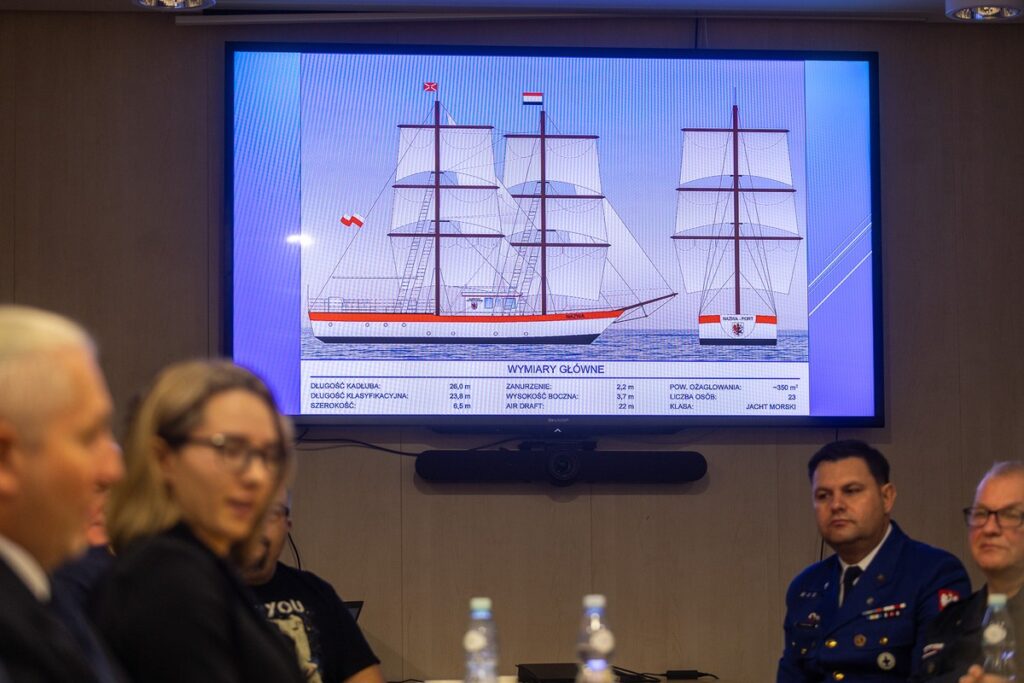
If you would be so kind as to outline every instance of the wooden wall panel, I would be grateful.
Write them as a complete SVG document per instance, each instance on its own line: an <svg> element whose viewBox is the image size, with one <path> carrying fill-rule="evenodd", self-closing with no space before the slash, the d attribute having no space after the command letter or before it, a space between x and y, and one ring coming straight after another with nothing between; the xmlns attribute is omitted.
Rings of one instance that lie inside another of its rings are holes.
<svg viewBox="0 0 1024 683"><path fill-rule="evenodd" d="M585 485L560 490L545 484L499 485L438 485L415 478L413 460L403 461L403 607L405 678L461 678L462 669L461 637L467 622L469 598L478 594L493 598L501 643L501 674L513 674L515 664L528 661L572 661L581 595L592 590L592 495Z"/></svg>
<svg viewBox="0 0 1024 683"><path fill-rule="evenodd" d="M873 441L889 456L898 493L895 517L909 534L930 542L961 552L962 535L956 525L958 517L949 502L958 500L960 471L955 447L960 427L955 399L958 390L956 374L944 371L959 354L955 336L945 332L958 327L957 309L935 293L956 287L955 224L953 218L953 172L944 140L953 138L953 123L944 108L934 106L934 101L955 96L943 70L896 68L909 59L925 64L943 64L952 57L955 27L943 25L928 30L885 35L885 49L880 55L880 116L882 120L882 221L888 427L882 433L863 431L856 434Z"/></svg>
<svg viewBox="0 0 1024 683"><path fill-rule="evenodd" d="M201 34L166 31L167 24L141 21L129 15L13 15L26 39L13 64L18 77L14 123L18 164L16 179L18 248L17 281L18 300L73 314L97 334L114 393L124 398L162 365L179 357L205 354L207 345L207 211L210 180L205 156L209 138L205 115L208 95L196 83L205 83L208 64L199 48Z"/></svg>
<svg viewBox="0 0 1024 683"><path fill-rule="evenodd" d="M898 489L897 518L910 533L964 555L963 529L957 513L991 458L1022 457L1024 399L1020 320L1013 295L1023 290L1024 242L1017 199L1024 141L1013 133L1024 116L1024 96L999 66L1024 62L1024 26L986 27L886 22L642 19L243 27L178 27L166 15L0 13L0 132L0 190L0 298L48 306L82 319L100 338L116 398L121 406L157 367L172 359L218 350L222 297L218 275L223 183L223 41L272 40L692 47L729 48L879 50L888 424L884 430L839 430L876 442L891 457ZM413 460L357 447L303 451L295 492L296 536L306 565L335 583L342 595L368 601L363 625L390 678L457 677L461 669L460 638L471 593L491 593L501 623L504 673L518 661L570 661L582 593L607 591L622 664L646 670L697 667L750 683L771 679L781 640L783 592L794 574L819 556L804 465L833 430L717 430L623 441L602 439L601 448L704 449L711 465L708 479L687 487L438 486L415 479ZM406 429L361 432L360 438L410 450L471 447L489 440Z"/></svg>
<svg viewBox="0 0 1024 683"><path fill-rule="evenodd" d="M752 680L773 667L777 654L767 647L747 648L740 644L765 641L765 634L776 634L783 617L777 600L779 531L775 507L776 465L772 432L757 432L728 437L728 444L702 440L692 445L709 459L709 472L703 480L684 487L659 487L595 486L592 507L595 589L606 592L617 643L616 660L629 669L658 672L671 668L708 670L728 680Z"/></svg>
<svg viewBox="0 0 1024 683"><path fill-rule="evenodd" d="M327 444L307 443L300 446L298 474L293 489L293 534L305 568L328 580L344 599L365 601L360 623L371 646L382 661L385 675L390 680L403 680L401 643L402 626L402 539L401 456L355 447L340 447Z"/></svg>
<svg viewBox="0 0 1024 683"><path fill-rule="evenodd" d="M17 162L14 152L15 133L13 125L0 125L0 154L0 303L14 302L15 265L14 190ZM13 25L5 22L0 22L0 122L10 122L14 117L16 90L15 57L19 44Z"/></svg>

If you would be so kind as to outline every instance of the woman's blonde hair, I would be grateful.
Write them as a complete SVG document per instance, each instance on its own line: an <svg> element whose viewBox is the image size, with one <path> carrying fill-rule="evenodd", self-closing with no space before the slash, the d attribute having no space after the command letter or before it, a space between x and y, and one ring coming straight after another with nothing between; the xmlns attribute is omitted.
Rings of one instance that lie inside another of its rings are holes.
<svg viewBox="0 0 1024 683"><path fill-rule="evenodd" d="M289 480L294 468L291 422L279 413L273 396L263 381L248 370L224 360L193 360L175 364L164 369L138 403L130 418L124 443L125 477L112 491L107 517L108 534L115 549L119 552L132 541L159 533L181 521L182 513L170 489L165 483L158 460L158 449L178 448L202 420L206 404L215 396L233 390L247 391L264 401L275 417L275 423L285 462L269 491L274 492L284 482ZM262 530L257 523L249 537L233 546L230 555L237 562L245 561L250 543L258 538ZM274 497L268 494L266 507ZM262 521L264 508L258 518Z"/></svg>

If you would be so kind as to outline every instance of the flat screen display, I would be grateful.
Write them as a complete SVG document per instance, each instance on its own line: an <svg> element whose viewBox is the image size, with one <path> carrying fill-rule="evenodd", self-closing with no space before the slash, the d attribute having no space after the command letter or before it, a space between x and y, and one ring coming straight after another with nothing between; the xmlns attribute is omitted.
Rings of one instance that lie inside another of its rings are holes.
<svg viewBox="0 0 1024 683"><path fill-rule="evenodd" d="M286 412L311 423L603 429L708 425L882 424L876 57L872 54L334 45L230 44L228 48L227 352L268 379Z"/></svg>

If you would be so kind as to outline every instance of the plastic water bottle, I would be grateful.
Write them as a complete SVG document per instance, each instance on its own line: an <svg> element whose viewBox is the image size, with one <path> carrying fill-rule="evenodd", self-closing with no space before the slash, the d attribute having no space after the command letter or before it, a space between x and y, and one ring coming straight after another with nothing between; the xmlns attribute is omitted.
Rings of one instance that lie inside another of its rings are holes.
<svg viewBox="0 0 1024 683"><path fill-rule="evenodd" d="M613 678L610 661L615 645L614 637L607 624L605 616L606 599L604 595L592 594L583 597L583 615L577 645L577 651L580 663L577 683L611 683Z"/></svg>
<svg viewBox="0 0 1024 683"><path fill-rule="evenodd" d="M492 603L490 597L475 597L470 600L470 617L469 626L463 640L463 644L466 654L465 683L496 683L498 679L498 646L496 629L492 614Z"/></svg>
<svg viewBox="0 0 1024 683"><path fill-rule="evenodd" d="M1016 643L1012 619L1006 607L1007 595L992 593L988 595L988 606L982 622L982 649L984 657L983 667L986 673L1003 677L1006 681L1016 681L1015 647Z"/></svg>

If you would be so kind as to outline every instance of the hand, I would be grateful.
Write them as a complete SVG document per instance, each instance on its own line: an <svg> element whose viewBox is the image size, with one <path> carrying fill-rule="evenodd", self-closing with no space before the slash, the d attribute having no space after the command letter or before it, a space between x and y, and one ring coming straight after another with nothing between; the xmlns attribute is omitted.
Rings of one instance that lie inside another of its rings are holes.
<svg viewBox="0 0 1024 683"><path fill-rule="evenodd" d="M959 683L1008 683L1008 679L1001 676L993 675L986 675L982 667L978 665L972 665L968 670L966 674L959 679Z"/></svg>

